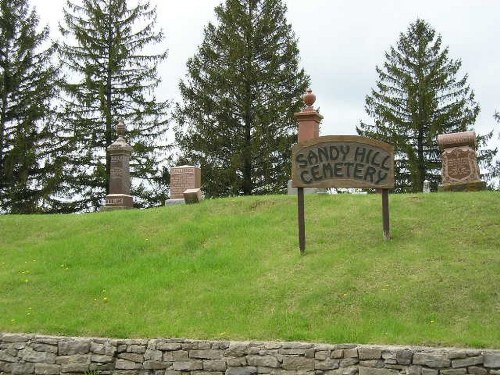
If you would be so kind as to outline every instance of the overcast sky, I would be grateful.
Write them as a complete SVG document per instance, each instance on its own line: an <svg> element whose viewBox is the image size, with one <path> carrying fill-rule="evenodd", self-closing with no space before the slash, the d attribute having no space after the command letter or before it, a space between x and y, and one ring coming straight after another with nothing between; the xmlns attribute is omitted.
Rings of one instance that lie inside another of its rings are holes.
<svg viewBox="0 0 500 375"><path fill-rule="evenodd" d="M418 18L426 20L442 37L444 46L449 46L450 57L462 59L461 75L468 73L468 81L481 107L481 111L475 127L476 132L483 134L495 128L495 145L499 144L498 137L499 126L492 120L495 110L500 111L500 0L285 0L288 9L287 18L299 40L299 46L302 65L311 78L311 86L317 97L316 105L324 117L320 134L355 134L355 128L360 120L371 121L364 113L364 98L375 84L377 78L375 67L384 63L384 54L391 46L395 46L401 32L405 32L410 24ZM159 69L163 82L157 95L163 99L179 100L178 82L186 74L186 60L195 54L203 38L203 30L209 21L215 21L214 8L224 0L149 0L158 6L158 28L162 28L166 35L165 46L169 52L169 58ZM50 26L52 38L58 38L57 24L61 19L64 0L31 0L41 18L41 22Z"/></svg>

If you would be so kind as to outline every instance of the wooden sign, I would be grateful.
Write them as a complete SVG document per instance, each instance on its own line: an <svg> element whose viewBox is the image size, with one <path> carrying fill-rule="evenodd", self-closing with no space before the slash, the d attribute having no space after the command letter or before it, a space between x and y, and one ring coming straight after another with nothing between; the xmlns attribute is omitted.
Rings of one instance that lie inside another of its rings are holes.
<svg viewBox="0 0 500 375"><path fill-rule="evenodd" d="M392 145L366 137L345 135L323 136L296 144L292 148L292 187L307 188L311 187L322 188L334 187L341 188L370 188L385 189L394 188L394 149Z"/></svg>
<svg viewBox="0 0 500 375"><path fill-rule="evenodd" d="M389 208L388 190L394 187L395 182L394 173L394 147L384 142L361 136L338 135L336 136L325 136L314 138L295 144L292 148L292 186L297 188L298 204L299 246L302 254L305 250L305 226L304 203L304 188L327 188L331 187L344 188L375 188L380 190L382 194L382 210L384 239L390 239Z"/></svg>

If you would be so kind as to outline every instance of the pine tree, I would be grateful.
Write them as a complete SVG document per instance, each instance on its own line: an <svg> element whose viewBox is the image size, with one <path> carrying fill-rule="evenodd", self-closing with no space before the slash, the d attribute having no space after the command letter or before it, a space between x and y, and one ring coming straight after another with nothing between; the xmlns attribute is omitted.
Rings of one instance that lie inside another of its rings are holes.
<svg viewBox="0 0 500 375"><path fill-rule="evenodd" d="M381 68L376 68L378 75L377 87L366 98L365 112L374 119L374 124L370 125L362 122L357 130L359 134L382 140L395 146L396 191L401 192L411 191L416 192L422 191L424 180L429 180L434 190L440 181L441 156L437 141L437 134L459 132L471 130L480 109L474 98L474 94L467 83L467 76L457 77L462 61L449 58L448 47L442 47L442 39L427 22L419 19L411 24L405 34L401 33L395 49L393 46L385 55L386 60Z"/></svg>
<svg viewBox="0 0 500 375"><path fill-rule="evenodd" d="M59 77L58 69L52 65L51 58L54 50L49 40L49 31L47 27L38 31L39 20L35 10L30 8L28 0L0 0L0 164L0 212L19 213L29 213L51 211L58 205L52 194L58 185L62 167L64 142L58 136L52 101L58 95Z"/></svg>
<svg viewBox="0 0 500 375"><path fill-rule="evenodd" d="M296 142L296 122L292 114L299 111L302 104L301 97L308 85L309 78L299 66L299 53L295 36L285 17L286 7L281 0L227 0L215 9L217 24L209 23L204 32L204 39L197 52L187 63L188 73L179 86L183 101L176 106L176 141L182 153L181 162L199 165L202 171L203 188L207 196L247 195L283 192L290 174L291 145Z"/></svg>
<svg viewBox="0 0 500 375"><path fill-rule="evenodd" d="M63 65L70 73L64 87L66 104L64 118L73 139L74 148L71 157L72 164L67 174L73 177L68 180L68 186L80 210L97 210L101 205L109 187L110 160L105 150L116 138L115 125L122 119L126 125L128 142L134 147L131 160L132 193L140 206L158 205L166 187L163 183L161 165L165 156L167 124L166 113L169 103L155 99L154 92L160 81L157 70L159 64L166 59L166 52L148 53L152 47L163 40L163 33L155 31L157 9L146 2L139 1L135 7L128 8L126 0L86 0L75 2L67 0L64 10L64 22L59 26L64 39L59 49Z"/></svg>

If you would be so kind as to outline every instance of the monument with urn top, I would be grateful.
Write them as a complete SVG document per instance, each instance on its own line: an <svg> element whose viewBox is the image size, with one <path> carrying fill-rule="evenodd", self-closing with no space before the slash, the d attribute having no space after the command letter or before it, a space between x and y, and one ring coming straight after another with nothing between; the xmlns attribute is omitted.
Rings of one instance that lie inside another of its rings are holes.
<svg viewBox="0 0 500 375"><path fill-rule="evenodd" d="M107 196L106 195L105 206L101 208L104 210L128 209L133 208L133 198L130 194L130 158L133 148L129 145L124 137L126 128L124 124L121 120L117 125L116 129L118 137L107 149L110 160L109 187L109 192Z"/></svg>

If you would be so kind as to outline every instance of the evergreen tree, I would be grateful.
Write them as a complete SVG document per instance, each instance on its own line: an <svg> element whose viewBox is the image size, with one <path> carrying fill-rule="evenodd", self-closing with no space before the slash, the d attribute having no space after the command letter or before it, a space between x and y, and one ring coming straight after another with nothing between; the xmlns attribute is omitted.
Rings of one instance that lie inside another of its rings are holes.
<svg viewBox="0 0 500 375"><path fill-rule="evenodd" d="M281 0L227 0L215 9L217 24L209 23L204 32L204 39L197 52L187 63L188 73L179 86L183 101L176 106L176 139L182 154L181 162L201 165L204 191L209 196L247 195L283 192L290 174L291 145L296 142L297 125L292 113L299 111L302 104L301 97L308 85L309 78L299 66L299 53L295 36L285 17L286 7Z"/></svg>
<svg viewBox="0 0 500 375"><path fill-rule="evenodd" d="M51 57L54 51L49 40L49 31L47 27L37 31L39 20L35 10L30 8L28 0L0 0L0 180L0 212L21 213L45 212L56 208L57 202L51 195L56 187L60 176L64 141L58 138L58 131L51 102L58 95L58 69L51 64Z"/></svg>
<svg viewBox="0 0 500 375"><path fill-rule="evenodd" d="M166 147L167 120L166 115L168 103L155 99L154 90L160 82L157 72L158 65L166 58L166 52L147 53L146 49L164 40L162 32L155 31L157 9L146 2L139 1L135 7L128 8L126 0L84 0L76 2L67 0L64 10L64 21L59 27L64 38L59 50L63 64L70 73L65 86L65 121L73 138L74 149L70 156L72 164L68 171L68 188L74 198L78 210L96 210L102 205L103 199L109 188L110 157L106 155L106 148L116 139L115 126L121 118L126 125L128 142L134 147L131 160L132 193L141 206L157 205L164 194L161 165Z"/></svg>
<svg viewBox="0 0 500 375"><path fill-rule="evenodd" d="M441 36L436 34L434 29L425 21L418 19L411 24L406 32L401 34L396 46L391 48L385 55L386 60L382 68L376 67L378 75L377 87L366 98L365 110L374 120L374 124L370 125L362 122L357 130L359 134L382 140L395 146L396 191L401 192L411 191L416 192L422 191L424 180L429 180L434 190L440 181L441 155L437 142L437 135L471 130L480 109L474 98L474 94L467 83L467 76L457 77L462 61L450 59L448 55L448 47L443 48Z"/></svg>

